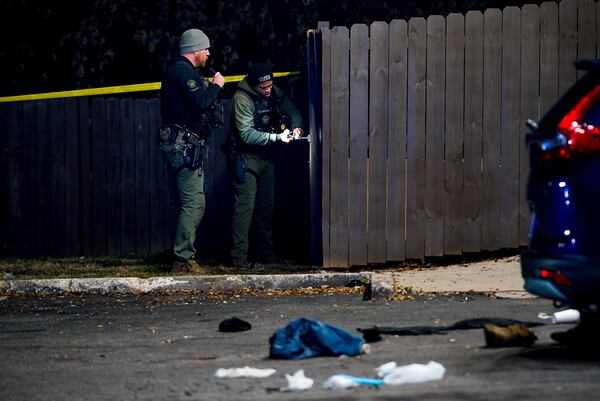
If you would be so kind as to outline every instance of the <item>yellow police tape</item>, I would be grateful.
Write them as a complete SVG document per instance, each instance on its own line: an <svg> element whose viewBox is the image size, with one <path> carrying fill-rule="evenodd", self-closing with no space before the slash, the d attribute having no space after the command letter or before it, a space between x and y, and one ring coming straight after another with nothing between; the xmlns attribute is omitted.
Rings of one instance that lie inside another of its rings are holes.
<svg viewBox="0 0 600 401"><path fill-rule="evenodd" d="M10 102L38 100L73 97L115 94L156 90L160 90L161 86L160 82L136 84L85 89L65 91L51 92L36 94L23 95L0 97L0 102ZM225 76L225 83L241 81L246 75L237 75L233 76ZM299 75L297 70L292 72L275 72L273 77L281 77Z"/></svg>

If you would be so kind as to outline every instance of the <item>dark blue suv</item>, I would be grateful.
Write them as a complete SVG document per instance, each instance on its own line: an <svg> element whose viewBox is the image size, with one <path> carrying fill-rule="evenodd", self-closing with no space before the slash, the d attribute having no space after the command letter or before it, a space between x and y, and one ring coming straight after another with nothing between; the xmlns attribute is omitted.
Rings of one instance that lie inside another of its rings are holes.
<svg viewBox="0 0 600 401"><path fill-rule="evenodd" d="M532 213L528 250L521 257L522 273L525 280L525 289L534 294L580 310L583 316L597 315L600 303L600 60L578 62L577 67L587 71L538 123L528 122L531 131L526 140L530 158L530 167L527 196Z"/></svg>

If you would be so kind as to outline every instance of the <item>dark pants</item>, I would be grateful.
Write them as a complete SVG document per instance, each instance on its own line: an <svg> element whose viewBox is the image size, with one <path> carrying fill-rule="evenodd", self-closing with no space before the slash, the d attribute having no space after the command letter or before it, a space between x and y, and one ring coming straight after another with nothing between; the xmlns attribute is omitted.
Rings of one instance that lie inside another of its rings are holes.
<svg viewBox="0 0 600 401"><path fill-rule="evenodd" d="M161 149L164 161L167 163L169 173L170 187L175 197L177 204L177 220L175 232L173 251L176 259L180 261L185 261L196 255L196 250L194 244L196 237L196 231L200 223L204 213L205 208L204 183L204 176L201 169L192 170L186 167L181 168L182 162L182 151L173 151L171 145L163 145Z"/></svg>
<svg viewBox="0 0 600 401"><path fill-rule="evenodd" d="M246 161L246 170L244 182L240 184L234 183L234 208L232 222L232 249L229 255L234 262L246 262L248 258L249 242L249 237L252 238L253 249L258 261L266 263L274 262L275 256L272 238L272 228L274 197L274 166L271 156L263 156L250 153L242 153Z"/></svg>

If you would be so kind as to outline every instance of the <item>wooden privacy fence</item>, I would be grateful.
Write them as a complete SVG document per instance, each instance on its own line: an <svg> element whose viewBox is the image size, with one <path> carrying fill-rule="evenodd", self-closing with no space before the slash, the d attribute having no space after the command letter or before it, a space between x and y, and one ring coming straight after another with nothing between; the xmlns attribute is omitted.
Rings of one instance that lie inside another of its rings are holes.
<svg viewBox="0 0 600 401"><path fill-rule="evenodd" d="M312 152L321 162L322 257L324 266L349 266L526 246L530 216L525 197L528 162L524 141L527 118L538 119L577 78L574 60L596 57L600 32L596 23L600 8L591 0L565 0L533 5L438 16L357 25L308 32L309 56L312 48L320 68L313 69L312 97L322 103L322 113L313 115L312 130L322 147Z"/></svg>
<svg viewBox="0 0 600 401"><path fill-rule="evenodd" d="M361 265L525 246L530 217L524 194L528 165L524 144L525 120L538 118L579 76L572 62L600 55L600 8L591 0L565 0L534 5L412 19L309 31L307 52L309 91L311 192L309 209L307 178L303 172L308 154L305 140L277 156L275 240L283 256L305 261L310 242L313 263L328 267ZM168 198L166 173L158 151L159 99L81 98L5 103L0 108L0 254L21 256L132 254L145 255L170 250L173 212ZM227 250L232 193L219 147L228 129L227 125L212 136L205 161L207 209L198 237L201 250L215 252ZM311 219L311 242L304 235Z"/></svg>
<svg viewBox="0 0 600 401"><path fill-rule="evenodd" d="M174 200L169 195L167 173L159 151L160 99L83 97L63 99L0 103L0 193L0 256L148 255L171 251L176 212ZM308 258L309 241L305 238L309 227L308 188L308 144L304 142L280 148L275 152L276 176L276 198L274 231L277 250L282 257L305 263ZM198 232L196 246L200 257L224 258L228 250L233 193L221 147L229 129L230 100L222 100L225 111L225 125L212 133L204 158L206 211Z"/></svg>
<svg viewBox="0 0 600 401"><path fill-rule="evenodd" d="M148 99L84 97L2 104L0 110L2 152L0 162L3 172L1 205L2 221L0 244L4 255L32 256L99 255L133 254L144 255L171 250L174 209L169 198L166 170L160 156L158 137L160 122L160 102L158 98ZM218 220L219 210L231 206L231 193L220 148L227 126L214 134L207 151L205 192L208 208L213 208L207 222L218 229L203 237L202 248L212 246L211 241L223 241L223 222L212 224L211 219ZM223 248L224 242L215 249Z"/></svg>

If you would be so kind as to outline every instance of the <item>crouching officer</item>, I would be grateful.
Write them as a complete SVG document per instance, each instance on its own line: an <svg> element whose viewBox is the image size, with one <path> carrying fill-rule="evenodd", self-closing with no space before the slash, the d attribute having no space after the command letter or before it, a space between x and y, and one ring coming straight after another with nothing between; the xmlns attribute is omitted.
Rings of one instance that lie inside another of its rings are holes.
<svg viewBox="0 0 600 401"><path fill-rule="evenodd" d="M302 136L302 118L298 110L279 88L274 86L271 67L265 64L253 64L246 77L240 82L232 100L232 128L229 135L228 142L234 145L239 156L237 160L242 164L230 168L234 184L234 208L232 220L232 248L230 252L230 263L237 266L244 266L247 262L250 230L251 230L258 263L275 263L275 256L272 238L272 224L274 204L274 167L272 155L275 143L287 143ZM290 122L283 125L284 120Z"/></svg>
<svg viewBox="0 0 600 401"><path fill-rule="evenodd" d="M178 210L178 214L174 242L174 260L171 271L176 273L187 272L204 273L194 258L196 251L194 245L197 229L203 216L205 207L205 198L203 190L204 180L202 161L203 149L206 139L211 135L211 129L222 124L222 110L217 98L224 85L224 77L219 73L214 73L212 84L196 70L204 68L210 55L210 40L200 29L189 29L182 34L179 41L179 55L172 60L164 76L161 87L161 112L163 125L160 132L161 152L168 171L171 190L175 192Z"/></svg>

